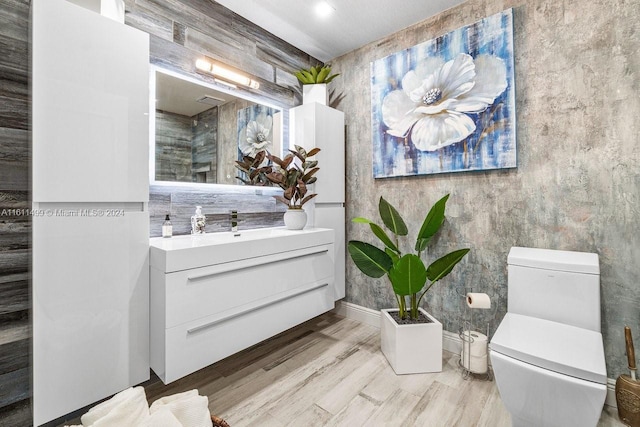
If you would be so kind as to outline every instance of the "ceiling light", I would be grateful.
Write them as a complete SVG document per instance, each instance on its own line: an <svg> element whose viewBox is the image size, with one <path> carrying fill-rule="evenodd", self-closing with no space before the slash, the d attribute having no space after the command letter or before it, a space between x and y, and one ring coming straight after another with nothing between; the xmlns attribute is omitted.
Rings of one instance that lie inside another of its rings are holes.
<svg viewBox="0 0 640 427"><path fill-rule="evenodd" d="M335 8L329 4L326 0L323 0L316 4L315 11L317 15L321 17L325 17L329 15L336 10L335 9Z"/></svg>
<svg viewBox="0 0 640 427"><path fill-rule="evenodd" d="M225 84L230 87L236 87L235 85L228 83L231 82L250 87L257 90L260 86L258 82L248 77L225 68L214 63L212 63L204 59L198 59L196 62L196 69L212 74L220 79L215 79L217 82Z"/></svg>

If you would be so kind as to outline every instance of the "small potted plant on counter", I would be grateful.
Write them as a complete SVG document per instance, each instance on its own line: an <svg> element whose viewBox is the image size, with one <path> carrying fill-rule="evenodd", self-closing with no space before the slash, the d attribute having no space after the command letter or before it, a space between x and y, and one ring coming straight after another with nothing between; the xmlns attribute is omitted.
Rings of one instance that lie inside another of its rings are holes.
<svg viewBox="0 0 640 427"><path fill-rule="evenodd" d="M428 372L438 372L442 370L442 325L419 305L425 295L434 284L448 275L470 250L466 248L453 251L434 261L427 268L421 256L445 220L445 205L450 195L446 195L432 206L426 217L418 233L414 248L416 253L402 254L399 243L399 236L406 236L408 232L407 226L397 210L381 196L379 203L379 213L384 224L394 235L393 239L389 237L383 228L370 220L360 217L354 218L352 222L368 224L374 234L384 245L383 249L362 241L349 241L348 250L356 266L366 275L377 279L386 275L390 281L398 303L398 309L381 309L381 349L397 374Z"/></svg>
<svg viewBox="0 0 640 427"><path fill-rule="evenodd" d="M288 150L291 152L282 159L274 155L267 155L274 165L271 171L266 175L267 179L281 187L284 191L283 196L274 196L278 201L288 206L288 208L284 215L285 226L289 229L296 230L302 230L306 224L307 218L307 214L302 208L304 204L316 196L317 194L308 194L308 186L316 182L317 178L314 176L319 169L317 166L318 162L307 159L313 156L320 152L320 148L314 148L308 152L303 147L296 145L294 150Z"/></svg>
<svg viewBox="0 0 640 427"><path fill-rule="evenodd" d="M312 102L317 102L326 106L328 99L327 84L341 74L331 74L331 66L327 65L319 65L308 68L310 69L301 69L294 74L303 86L303 105Z"/></svg>

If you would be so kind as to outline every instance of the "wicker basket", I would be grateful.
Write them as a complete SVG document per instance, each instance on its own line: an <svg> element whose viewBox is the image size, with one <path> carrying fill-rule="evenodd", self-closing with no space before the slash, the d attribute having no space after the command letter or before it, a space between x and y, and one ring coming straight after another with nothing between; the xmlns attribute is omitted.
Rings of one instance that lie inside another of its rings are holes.
<svg viewBox="0 0 640 427"><path fill-rule="evenodd" d="M223 419L214 415L211 415L211 419L213 423L213 427L230 427L228 423Z"/></svg>

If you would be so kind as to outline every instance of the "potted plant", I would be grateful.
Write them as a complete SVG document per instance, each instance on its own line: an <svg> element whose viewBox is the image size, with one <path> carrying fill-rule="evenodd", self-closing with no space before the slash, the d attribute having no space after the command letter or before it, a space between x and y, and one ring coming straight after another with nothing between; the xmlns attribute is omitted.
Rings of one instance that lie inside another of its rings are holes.
<svg viewBox="0 0 640 427"><path fill-rule="evenodd" d="M313 66L308 69L302 69L294 73L303 86L303 103L305 104L313 102L317 102L324 105L327 105L327 84L341 74L331 74L331 65L316 65L318 66Z"/></svg>
<svg viewBox="0 0 640 427"><path fill-rule="evenodd" d="M408 229L404 221L396 209L381 196L379 203L379 213L384 224L394 235L393 239L389 237L383 228L370 220L360 217L354 218L352 222L368 224L374 234L384 245L383 250L368 243L354 240L348 242L348 250L356 266L365 274L374 278L379 278L385 275L389 278L398 303L398 308L381 310L381 348L394 370L398 374L425 372L438 372L442 370L442 325L422 308L420 304L425 295L434 284L447 276L471 249L460 249L447 254L436 260L426 267L421 256L445 220L445 208L449 195L446 195L434 204L429 211L418 233L414 247L415 253L402 254L399 242L399 236L407 236Z"/></svg>
<svg viewBox="0 0 640 427"><path fill-rule="evenodd" d="M295 144L295 150L289 150L290 152L283 160L274 155L267 155L268 159L272 161L274 165L271 171L266 175L267 179L281 187L284 191L282 196L274 196L278 201L286 205L288 209L284 216L284 221L287 228L294 230L300 230L306 225L307 217L306 213L302 208L304 204L316 196L317 194L308 194L308 185L315 183L318 178L314 176L319 169L317 166L318 162L307 160L321 151L320 148L314 148L308 152L302 147Z"/></svg>
<svg viewBox="0 0 640 427"><path fill-rule="evenodd" d="M272 182L266 176L272 169L271 165L265 165L264 161L267 156L267 152L263 150L258 152L254 157L244 154L241 161L237 160L235 166L241 173L241 174L235 177L246 185L263 186L271 186Z"/></svg>

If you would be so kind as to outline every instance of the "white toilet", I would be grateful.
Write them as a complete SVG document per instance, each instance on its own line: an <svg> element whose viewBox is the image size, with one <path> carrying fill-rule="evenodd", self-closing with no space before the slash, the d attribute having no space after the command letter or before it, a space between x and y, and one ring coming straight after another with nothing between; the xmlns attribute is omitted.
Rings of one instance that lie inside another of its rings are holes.
<svg viewBox="0 0 640 427"><path fill-rule="evenodd" d="M508 257L508 311L490 342L490 358L500 395L511 416L514 427L529 426L587 427L597 425L607 393L607 379L600 321L599 263L597 254L517 247L512 247Z"/></svg>

